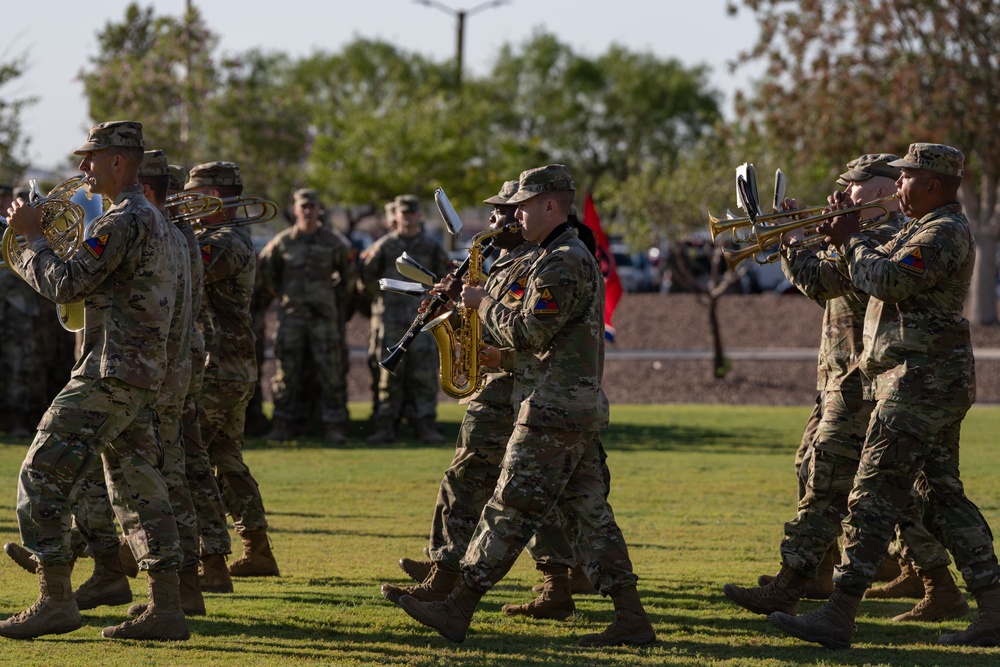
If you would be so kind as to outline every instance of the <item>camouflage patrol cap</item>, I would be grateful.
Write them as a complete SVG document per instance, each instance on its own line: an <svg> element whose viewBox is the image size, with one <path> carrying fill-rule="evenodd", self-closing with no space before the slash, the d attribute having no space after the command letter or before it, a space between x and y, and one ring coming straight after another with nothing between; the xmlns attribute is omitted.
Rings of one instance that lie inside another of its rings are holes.
<svg viewBox="0 0 1000 667"><path fill-rule="evenodd" d="M168 189L174 191L183 191L185 183L187 179L187 172L181 165L168 165L168 171L170 178Z"/></svg>
<svg viewBox="0 0 1000 667"><path fill-rule="evenodd" d="M295 191L293 195L293 201L295 205L311 204L318 207L320 205L317 191L309 188L303 188Z"/></svg>
<svg viewBox="0 0 1000 667"><path fill-rule="evenodd" d="M942 144L920 143L914 143L909 146L907 154L903 158L892 162L891 166L902 167L914 169L925 169L943 174L962 177L964 164L964 154L958 149Z"/></svg>
<svg viewBox="0 0 1000 667"><path fill-rule="evenodd" d="M238 165L233 162L216 161L197 165L191 169L184 189L189 189L201 186L213 186L244 185Z"/></svg>
<svg viewBox="0 0 1000 667"><path fill-rule="evenodd" d="M162 150L151 150L144 153L138 176L148 178L165 176L169 175L169 168L165 154Z"/></svg>
<svg viewBox="0 0 1000 667"><path fill-rule="evenodd" d="M498 194L487 199L483 200L485 204L502 205L508 204L509 199L519 190L519 181L505 181Z"/></svg>
<svg viewBox="0 0 1000 667"><path fill-rule="evenodd" d="M419 211L419 199L416 195L408 194L397 196L394 201L394 206L396 211L409 212Z"/></svg>
<svg viewBox="0 0 1000 667"><path fill-rule="evenodd" d="M878 176L890 178L897 180L901 172L898 166L891 166L890 163L901 159L895 154L866 154L848 163L848 170L840 175L837 182L844 185L850 182L863 181Z"/></svg>
<svg viewBox="0 0 1000 667"><path fill-rule="evenodd" d="M568 169L565 165L554 164L524 171L520 174L519 185L519 190L510 197L507 203L514 204L522 202L532 198L539 194L546 192L566 191L575 192L575 185Z"/></svg>
<svg viewBox="0 0 1000 667"><path fill-rule="evenodd" d="M128 147L141 148L145 147L142 130L142 123L126 120L101 123L92 127L89 133L87 142L73 152L78 155L84 155L88 153L105 149L111 147Z"/></svg>

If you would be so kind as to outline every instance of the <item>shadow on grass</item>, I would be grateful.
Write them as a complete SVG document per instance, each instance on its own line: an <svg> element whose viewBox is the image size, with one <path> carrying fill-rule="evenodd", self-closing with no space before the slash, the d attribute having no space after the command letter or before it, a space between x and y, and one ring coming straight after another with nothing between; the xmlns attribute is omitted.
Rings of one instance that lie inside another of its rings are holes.
<svg viewBox="0 0 1000 667"><path fill-rule="evenodd" d="M752 430L740 431L731 426L709 427L616 423L602 433L602 443L607 450L626 451L698 451L706 453L723 454L755 452L760 453L776 453L788 451L791 447L787 433L777 428L771 429L757 425ZM245 450L344 449L391 450L436 447L452 449L459 433L459 423L441 422L439 426L445 438L445 444L429 445L410 436L400 437L396 442L370 445L363 441L368 432L367 421L352 421L348 442L341 444L332 444L320 438L303 436L284 442L266 440L258 437L246 438Z"/></svg>

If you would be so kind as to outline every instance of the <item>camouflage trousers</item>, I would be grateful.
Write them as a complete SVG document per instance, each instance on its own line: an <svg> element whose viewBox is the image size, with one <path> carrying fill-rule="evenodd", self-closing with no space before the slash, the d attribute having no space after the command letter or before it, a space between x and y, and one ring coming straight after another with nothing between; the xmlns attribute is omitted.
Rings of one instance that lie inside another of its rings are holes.
<svg viewBox="0 0 1000 667"><path fill-rule="evenodd" d="M201 553L208 555L231 553L231 539L226 520L226 509L215 473L202 439L197 396L193 391L185 399L185 404L182 416L182 433L185 462L185 475L197 518ZM200 376L197 385L200 389L201 381Z"/></svg>
<svg viewBox="0 0 1000 667"><path fill-rule="evenodd" d="M454 457L441 482L433 519L428 551L432 561L440 563L452 570L458 570L471 538L479 522L482 510L493 493L500 475L500 468L513 427L514 415L510 409L496 409L497 414L479 415L467 411L462 423ZM575 561L558 512L554 510L540 525L528 545L528 553L539 565L558 564L573 566ZM470 410L487 407L470 405Z"/></svg>
<svg viewBox="0 0 1000 667"><path fill-rule="evenodd" d="M395 425L404 415L404 407L407 407L406 418L417 420L436 417L437 396L439 389L439 359L436 343L431 335L424 333L415 338L394 374L380 368L378 406L373 418L376 423L388 421ZM397 330L386 326L382 340L383 346L395 344L405 333L405 327L395 339L390 336Z"/></svg>
<svg viewBox="0 0 1000 667"><path fill-rule="evenodd" d="M842 530L841 522L847 514L848 500L858 469L858 458L875 404L862 399L858 392L826 391L824 395L821 417L815 428L813 446L807 460L800 468L800 484L804 489L796 517L785 525L785 535L780 548L782 562L805 577L816 577L818 564ZM915 503L911 501L900 516L899 541L906 546L907 555L919 570L929 570L950 562L947 552L922 524Z"/></svg>
<svg viewBox="0 0 1000 667"><path fill-rule="evenodd" d="M974 590L997 583L1000 578L1000 570L994 550L991 530L977 507L966 497L959 473L959 444L961 423L968 409L964 406L942 406L927 404L905 404L889 400L880 400L872 415L859 467L848 505L849 513L845 521L844 561L835 571L834 580L838 585L854 588L870 586L892 537L896 520L911 499L911 489L917 492L924 521L951 553L969 589Z"/></svg>
<svg viewBox="0 0 1000 667"><path fill-rule="evenodd" d="M298 416L297 403L308 399L304 381L307 362L314 365L319 386L321 417L324 425L346 424L348 420L346 385L346 367L343 361L343 341L340 334L340 323L335 319L283 314L279 319L275 348L276 371L272 383L274 417L291 421Z"/></svg>
<svg viewBox="0 0 1000 667"><path fill-rule="evenodd" d="M555 507L559 510L576 561L599 591L606 595L636 582L626 544L606 497L606 482L602 468L599 432L579 432L517 424L508 443L495 492L485 506L462 562L463 575L467 583L480 590L487 590L503 578L533 534Z"/></svg>
<svg viewBox="0 0 1000 667"><path fill-rule="evenodd" d="M229 381L205 377L201 394L198 398L199 421L203 443L215 472L227 512L232 516L236 530L241 535L246 531L267 528L264 506L257 483L243 460L243 437L246 407L253 393L255 382ZM226 526L200 525L203 539L208 535L217 534Z"/></svg>
<svg viewBox="0 0 1000 667"><path fill-rule="evenodd" d="M163 448L155 428L152 404L155 392L131 386L114 378L73 378L55 398L38 425L38 431L21 467L17 497L17 513L22 543L44 565L62 565L72 561L71 530L72 512L79 501L88 469L102 464L112 507L134 552L145 556L139 561L140 567L153 571L179 567L181 560L178 531L166 485L159 471L163 457Z"/></svg>
<svg viewBox="0 0 1000 667"><path fill-rule="evenodd" d="M181 416L178 406L160 405L154 416L163 449L161 473L166 484L169 499L176 521L180 547L182 552L181 571L189 571L198 567L200 557L197 517L185 474L185 458L183 445L181 441ZM119 544L106 481L100 468L93 466L87 475L84 491L74 513L74 521L94 558L117 552ZM142 563L148 556L148 545L126 536L137 562Z"/></svg>
<svg viewBox="0 0 1000 667"><path fill-rule="evenodd" d="M796 477L798 481L798 491L797 500L801 501L805 493L806 472L808 468L807 464L812 455L812 448L814 443L816 431L822 418L825 392L821 391L817 396L814 406L806 424L800 444L796 452L794 462Z"/></svg>

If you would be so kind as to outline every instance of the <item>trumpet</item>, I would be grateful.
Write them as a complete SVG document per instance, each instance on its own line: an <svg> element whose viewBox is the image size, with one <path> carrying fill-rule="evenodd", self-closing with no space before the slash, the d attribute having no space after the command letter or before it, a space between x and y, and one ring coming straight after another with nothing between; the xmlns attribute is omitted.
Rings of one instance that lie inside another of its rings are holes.
<svg viewBox="0 0 1000 667"><path fill-rule="evenodd" d="M229 218L223 221L215 223L206 223L197 218L193 225L198 229L215 226L243 226L266 222L274 219L279 213L278 207L274 202L258 197L240 195L221 199L221 210L225 211L234 210L238 212L241 208L243 217ZM219 211L212 211L204 215L211 215Z"/></svg>
<svg viewBox="0 0 1000 667"><path fill-rule="evenodd" d="M182 191L169 196L165 202L169 220L174 223L183 222L193 222L217 213L223 209L223 203L220 198L210 195L189 191Z"/></svg>
<svg viewBox="0 0 1000 667"><path fill-rule="evenodd" d="M780 257L777 252L765 255L763 260L756 258L758 254L766 252L767 248L779 242L782 235L793 230L813 227L799 243L797 247L814 247L825 243L825 235L816 229L819 223L841 216L860 212L867 209L878 208L884 212L877 217L862 221L859 228L863 231L888 223L893 214L889 207L890 203L900 198L899 192L889 196L859 205L809 216L783 224L769 225L754 224L752 228L752 243L747 247L733 250L723 249L723 256L730 269L734 270L741 262L752 257L760 264L766 264L776 262ZM808 209L786 212L784 217L791 215L815 211L819 206Z"/></svg>

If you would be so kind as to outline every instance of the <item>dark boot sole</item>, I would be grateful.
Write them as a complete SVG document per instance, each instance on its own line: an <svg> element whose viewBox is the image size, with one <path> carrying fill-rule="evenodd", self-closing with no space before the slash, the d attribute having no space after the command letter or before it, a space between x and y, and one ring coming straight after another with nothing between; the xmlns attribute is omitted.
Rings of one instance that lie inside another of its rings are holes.
<svg viewBox="0 0 1000 667"><path fill-rule="evenodd" d="M127 592L117 593L87 600L81 601L77 597L77 607L81 610L88 610L96 608L100 606L118 606L131 603L134 598L130 590Z"/></svg>
<svg viewBox="0 0 1000 667"><path fill-rule="evenodd" d="M519 605L503 605L502 612L506 615L512 617L522 616L532 618L539 620L549 620L564 621L575 616L575 608L570 610L549 610L525 609Z"/></svg>
<svg viewBox="0 0 1000 667"><path fill-rule="evenodd" d="M788 624L786 619L793 619L796 617L779 612L768 615L768 620L776 627L783 632L804 641L819 644L831 650L838 650L849 649L851 646L850 640L846 641L835 639L825 636L818 635L802 630L795 626Z"/></svg>
<svg viewBox="0 0 1000 667"><path fill-rule="evenodd" d="M906 613L892 618L893 622L939 622L947 620L951 620L961 618L969 614L972 611L967 603L963 604L942 613L934 615L933 617L919 618L903 618Z"/></svg>
<svg viewBox="0 0 1000 667"><path fill-rule="evenodd" d="M409 616L420 623L433 629L450 641L457 643L463 643L467 634L457 632L447 628L442 628L436 625L432 619L424 616L424 610L419 606L420 602L405 594L400 600L399 604Z"/></svg>
<svg viewBox="0 0 1000 667"><path fill-rule="evenodd" d="M12 639L20 639L27 640L48 635L63 634L69 633L81 628L83 624L82 619L77 623L72 623L47 630L41 633L36 633L24 635L16 634L9 634L0 628L0 636Z"/></svg>
<svg viewBox="0 0 1000 667"><path fill-rule="evenodd" d="M728 598L741 607L751 612L767 616L775 612L786 613L790 615L795 615L798 609L797 603L793 606L779 609L765 607L746 602L740 598L739 590L745 590L730 584L724 585L723 592Z"/></svg>

